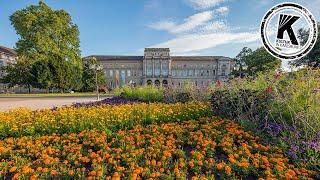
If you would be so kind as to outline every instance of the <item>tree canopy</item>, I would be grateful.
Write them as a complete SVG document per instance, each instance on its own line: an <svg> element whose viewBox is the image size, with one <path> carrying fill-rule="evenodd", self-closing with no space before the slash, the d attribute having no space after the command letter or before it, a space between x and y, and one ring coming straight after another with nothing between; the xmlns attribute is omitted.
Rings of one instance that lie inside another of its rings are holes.
<svg viewBox="0 0 320 180"><path fill-rule="evenodd" d="M65 10L53 10L41 0L38 5L32 5L13 13L10 17L11 22L20 38L16 44L16 50L19 56L22 56L31 61L31 67L34 64L41 69L36 72L34 68L29 68L33 70L33 76L38 75L32 79L39 81L35 84L42 88L48 88L48 86L52 86L61 89L62 91L70 89L78 89L81 87L82 63L80 52L79 28L73 23L70 15Z"/></svg>
<svg viewBox="0 0 320 180"><path fill-rule="evenodd" d="M253 76L260 72L265 72L279 68L280 68L281 62L280 60L274 57L267 52L264 47L261 47L253 51L250 48L244 47L239 54L235 57L237 67L238 66L239 66L239 70L233 72L234 75L239 76L240 72L249 75ZM247 66L247 69L243 69L243 66Z"/></svg>
<svg viewBox="0 0 320 180"><path fill-rule="evenodd" d="M96 86L95 73L97 73L98 86L99 85L107 84L106 83L106 78L104 73L102 69L101 70L97 70L97 72L95 72L95 71L91 66L95 65L99 65L98 61L94 58L90 58L84 61L83 62L83 72L82 81L83 85L82 90L86 92L95 90Z"/></svg>
<svg viewBox="0 0 320 180"><path fill-rule="evenodd" d="M320 25L318 22L318 29L319 29L316 43L312 50L304 57L293 62L292 64L296 66L305 65L313 67L320 67ZM300 44L304 44L307 42L309 35L309 31L305 29L299 29L298 33L298 37L300 41Z"/></svg>

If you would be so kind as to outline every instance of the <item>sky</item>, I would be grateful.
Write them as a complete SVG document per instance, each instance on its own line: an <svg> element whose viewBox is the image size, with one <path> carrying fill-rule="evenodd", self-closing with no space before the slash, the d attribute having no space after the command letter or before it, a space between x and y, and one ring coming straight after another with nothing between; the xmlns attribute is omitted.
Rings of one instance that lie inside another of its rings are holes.
<svg viewBox="0 0 320 180"><path fill-rule="evenodd" d="M172 55L205 55L235 57L243 47L249 47L255 49L262 46L259 33L259 28L261 20L266 12L272 7L279 3L288 1L274 0L44 0L44 2L54 9L65 9L72 17L73 22L78 25L80 33L81 56L96 55L143 55L144 48L149 47L169 47ZM0 0L0 44L7 47L14 48L19 37L16 33L9 20L9 16L18 10L39 2L38 0ZM299 3L309 9L315 16L318 21L320 21L320 0L294 0L293 2Z"/></svg>

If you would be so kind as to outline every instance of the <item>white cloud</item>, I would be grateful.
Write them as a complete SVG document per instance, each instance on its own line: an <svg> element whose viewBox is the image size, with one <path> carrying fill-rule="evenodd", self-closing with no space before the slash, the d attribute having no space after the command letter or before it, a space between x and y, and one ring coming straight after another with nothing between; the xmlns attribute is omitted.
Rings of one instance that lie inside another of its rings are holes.
<svg viewBox="0 0 320 180"><path fill-rule="evenodd" d="M227 0L187 0L188 4L194 8L197 9L206 9L216 6L225 1Z"/></svg>
<svg viewBox="0 0 320 180"><path fill-rule="evenodd" d="M200 32L206 33L207 32L215 32L223 30L229 30L229 28L225 22L221 21L215 21L207 23L204 27L201 28Z"/></svg>
<svg viewBox="0 0 320 180"><path fill-rule="evenodd" d="M191 34L177 37L168 41L158 44L151 46L152 47L169 47L172 51L173 52L177 54L188 54L215 47L221 45L235 43L247 43L254 42L260 39L259 33L257 32L244 32L234 33L228 32L230 33L221 33L199 34Z"/></svg>
<svg viewBox="0 0 320 180"><path fill-rule="evenodd" d="M229 8L224 6L225 7L221 7L215 10L217 12L222 15L227 15L229 13L230 9Z"/></svg>
<svg viewBox="0 0 320 180"><path fill-rule="evenodd" d="M203 11L205 12L198 13L193 15L189 17L184 20L184 23L180 24L174 23L176 22L166 20L157 22L150 25L148 26L150 27L157 30L163 30L168 31L168 32L177 34L178 33L182 33L187 32L194 29L199 26L203 25L209 21L213 18L213 11Z"/></svg>

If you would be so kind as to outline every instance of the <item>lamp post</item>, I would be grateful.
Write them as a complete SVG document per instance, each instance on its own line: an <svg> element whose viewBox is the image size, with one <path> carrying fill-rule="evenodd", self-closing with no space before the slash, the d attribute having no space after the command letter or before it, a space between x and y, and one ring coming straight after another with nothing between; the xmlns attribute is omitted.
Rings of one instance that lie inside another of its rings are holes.
<svg viewBox="0 0 320 180"><path fill-rule="evenodd" d="M102 66L95 63L95 64L90 65L90 69L93 69L95 74L95 78L96 90L97 99L99 102L100 98L99 92L98 81L98 71L102 70L103 68Z"/></svg>

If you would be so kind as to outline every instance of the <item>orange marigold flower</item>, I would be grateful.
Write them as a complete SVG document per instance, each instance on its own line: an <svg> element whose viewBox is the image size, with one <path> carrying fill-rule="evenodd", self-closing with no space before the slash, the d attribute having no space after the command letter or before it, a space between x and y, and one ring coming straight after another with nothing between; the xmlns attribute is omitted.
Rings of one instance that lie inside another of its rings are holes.
<svg viewBox="0 0 320 180"><path fill-rule="evenodd" d="M10 168L9 172L13 172L16 171L17 167L15 166L14 166Z"/></svg>
<svg viewBox="0 0 320 180"><path fill-rule="evenodd" d="M74 173L74 171L73 170L69 170L68 173L69 175L73 175Z"/></svg>
<svg viewBox="0 0 320 180"><path fill-rule="evenodd" d="M226 167L225 165L225 170L226 174L230 176L231 174L231 167L227 165Z"/></svg>
<svg viewBox="0 0 320 180"><path fill-rule="evenodd" d="M218 163L217 165L217 169L220 170L222 170L224 166L224 163Z"/></svg>
<svg viewBox="0 0 320 180"><path fill-rule="evenodd" d="M156 160L152 159L151 161L151 165L154 166L156 166Z"/></svg>

